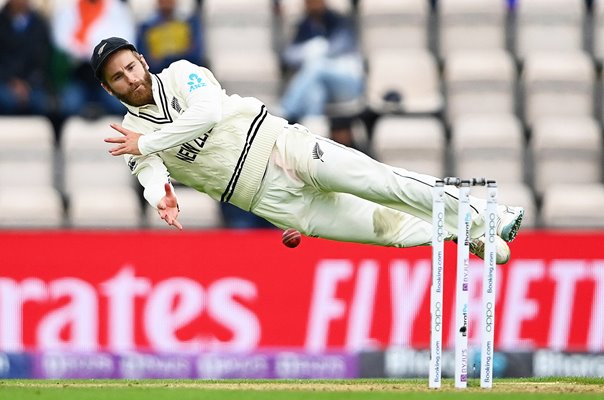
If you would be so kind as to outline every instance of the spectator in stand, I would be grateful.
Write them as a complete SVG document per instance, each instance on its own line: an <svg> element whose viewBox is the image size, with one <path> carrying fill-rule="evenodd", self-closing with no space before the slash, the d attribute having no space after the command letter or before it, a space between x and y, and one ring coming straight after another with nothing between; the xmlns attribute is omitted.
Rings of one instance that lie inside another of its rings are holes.
<svg viewBox="0 0 604 400"><path fill-rule="evenodd" d="M0 11L0 114L49 114L52 109L52 104L49 89L49 78L51 57L50 34L48 25L44 17L33 9L29 0L9 0Z"/></svg>
<svg viewBox="0 0 604 400"><path fill-rule="evenodd" d="M179 15L176 8L177 0L157 0L157 11L153 17L142 23L138 31L137 45L141 52L146 55L146 60L151 70L160 71L169 66L172 62L183 59L196 64L205 65L204 53L200 18L196 12L189 16Z"/></svg>
<svg viewBox="0 0 604 400"><path fill-rule="evenodd" d="M304 117L314 115L324 115L327 103L347 101L354 99L361 95L364 87L364 75L363 60L359 49L355 27L352 19L338 13L327 7L326 0L305 0L305 14L298 26L293 41L284 51L282 56L285 66L294 73L289 81L281 101L281 112L287 120L296 121Z"/></svg>
<svg viewBox="0 0 604 400"><path fill-rule="evenodd" d="M55 3L51 24L53 40L59 56L63 58L67 70L63 79L63 85L58 89L61 111L64 116L75 115L95 116L105 114L123 115L124 108L122 104L99 87L98 83L90 70L88 63L94 47L102 38L117 35L135 41L135 24L129 8L125 2L118 0L64 0Z"/></svg>

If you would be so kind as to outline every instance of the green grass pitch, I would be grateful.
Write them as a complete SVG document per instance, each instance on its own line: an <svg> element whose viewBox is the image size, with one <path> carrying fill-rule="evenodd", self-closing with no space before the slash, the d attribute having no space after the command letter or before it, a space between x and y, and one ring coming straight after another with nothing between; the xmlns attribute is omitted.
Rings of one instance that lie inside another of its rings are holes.
<svg viewBox="0 0 604 400"><path fill-rule="evenodd" d="M604 399L604 378L551 378L547 379L498 379L491 390L480 389L478 380L471 380L466 390L454 389L452 380L444 380L441 390L429 390L425 379L365 379L343 380L222 380L218 381L202 380L0 380L0 399L31 400L90 400L97 399L120 400L194 400L201 399L224 400L257 400L261 399L282 400L323 399L327 400L462 399L579 399Z"/></svg>

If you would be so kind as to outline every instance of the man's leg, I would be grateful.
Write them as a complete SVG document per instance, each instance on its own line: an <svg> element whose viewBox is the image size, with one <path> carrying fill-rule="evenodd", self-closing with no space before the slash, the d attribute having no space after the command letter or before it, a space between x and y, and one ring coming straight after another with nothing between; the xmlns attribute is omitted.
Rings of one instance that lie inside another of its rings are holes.
<svg viewBox="0 0 604 400"><path fill-rule="evenodd" d="M321 79L322 70L324 63L319 60L318 61L306 64L292 77L281 100L281 107L285 113L285 117L298 119L310 115L319 115L323 114L328 97L327 89Z"/></svg>
<svg viewBox="0 0 604 400"><path fill-rule="evenodd" d="M364 154L326 139L311 135L302 127L289 127L290 134L284 135L285 139L277 140L277 147L281 149L286 162L295 170L301 180L323 192L336 192L349 193L372 202L413 215L431 224L432 188L437 178L389 166L373 159ZM446 229L453 233L457 233L457 209L458 189L447 186L445 198ZM471 238L477 238L484 234L484 217L485 201L471 196L472 223ZM281 140L285 140L288 145L282 145Z"/></svg>
<svg viewBox="0 0 604 400"><path fill-rule="evenodd" d="M275 177L275 169L270 176L272 183L266 190L262 200L254 207L253 212L269 221L282 229L293 228L308 236L318 237L340 241L396 247L410 247L431 245L432 234L432 224L411 215L360 198L346 193L330 193L318 192L312 187L296 185L284 170L276 171L281 176ZM510 249L504 241L500 239L497 242L497 264L504 264L510 259ZM470 252L484 259L484 243L483 238L471 240ZM455 236L445 232L445 240L456 240ZM287 204L287 210L284 210L282 204Z"/></svg>
<svg viewBox="0 0 604 400"><path fill-rule="evenodd" d="M430 224L411 215L344 193L325 193L317 192L311 188L306 188L301 195L289 197L289 192L286 198L281 197L275 202L263 200L253 209L254 213L266 219L282 229L293 228L308 236L340 241L396 247L409 247L430 245L432 236ZM292 210L297 210L290 214L282 210L282 204L286 204ZM268 198L276 199L269 194Z"/></svg>
<svg viewBox="0 0 604 400"><path fill-rule="evenodd" d="M333 61L327 60L325 66L319 72L320 78L329 95L328 101L333 102L339 102L351 100L356 98L362 94L364 81L362 73L357 73L347 66L342 64L337 60Z"/></svg>

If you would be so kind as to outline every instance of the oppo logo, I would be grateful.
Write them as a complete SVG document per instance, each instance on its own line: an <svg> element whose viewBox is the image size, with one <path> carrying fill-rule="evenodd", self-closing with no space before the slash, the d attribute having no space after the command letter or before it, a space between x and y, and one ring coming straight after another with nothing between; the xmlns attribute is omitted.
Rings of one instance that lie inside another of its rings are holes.
<svg viewBox="0 0 604 400"><path fill-rule="evenodd" d="M496 219L496 213L491 213L487 215L489 220L488 223L488 239L491 244L495 241L496 229L497 222Z"/></svg>
<svg viewBox="0 0 604 400"><path fill-rule="evenodd" d="M491 302L487 302L486 304L485 317L485 328L486 332L490 332L489 333L493 331L494 317L493 303Z"/></svg>
<svg viewBox="0 0 604 400"><path fill-rule="evenodd" d="M437 333L441 331L442 323L442 306L441 302L437 302L435 303L434 318L434 329Z"/></svg>
<svg viewBox="0 0 604 400"><path fill-rule="evenodd" d="M437 237L439 242L444 240L444 213L440 212L437 215Z"/></svg>

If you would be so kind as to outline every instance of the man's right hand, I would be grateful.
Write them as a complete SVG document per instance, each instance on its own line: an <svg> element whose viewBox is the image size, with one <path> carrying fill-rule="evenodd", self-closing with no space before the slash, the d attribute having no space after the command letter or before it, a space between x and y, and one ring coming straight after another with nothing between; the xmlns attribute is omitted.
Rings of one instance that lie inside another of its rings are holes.
<svg viewBox="0 0 604 400"><path fill-rule="evenodd" d="M177 219L179 213L179 209L176 195L173 193L171 184L166 182L164 186L166 195L158 202L157 209L159 216L160 214L161 219L165 220L168 225L174 226L180 230L183 230L182 226Z"/></svg>

